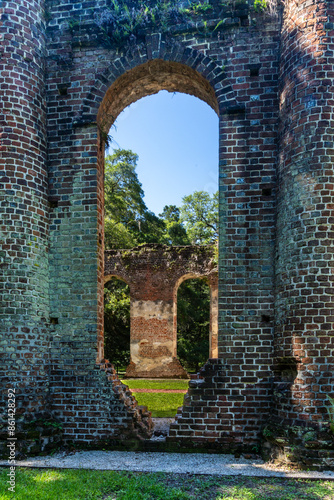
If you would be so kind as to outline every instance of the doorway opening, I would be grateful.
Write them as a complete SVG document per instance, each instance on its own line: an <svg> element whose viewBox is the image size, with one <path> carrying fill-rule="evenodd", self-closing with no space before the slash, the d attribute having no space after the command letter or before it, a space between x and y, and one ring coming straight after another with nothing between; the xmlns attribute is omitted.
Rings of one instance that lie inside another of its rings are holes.
<svg viewBox="0 0 334 500"><path fill-rule="evenodd" d="M189 374L197 373L201 367L205 364L209 357L210 343L210 285L203 279L197 279L189 279L183 282L179 287L177 293L177 353L182 366L186 369Z"/></svg>
<svg viewBox="0 0 334 500"><path fill-rule="evenodd" d="M153 60L136 67L125 73L114 82L107 92L98 112L100 164L104 164L104 151L110 127L114 124L121 129L123 124L114 121L127 106L138 101L143 97L152 96L160 91L177 92L196 97L207 103L215 112L216 128L217 132L216 136L217 166L218 162L218 108L217 101L213 88L204 77L190 67L180 63L160 60ZM187 234L184 221L182 219L180 207L174 202L164 202L163 206L157 208L146 205L146 199L138 211L133 213L124 226L125 231L130 231L132 226L136 233L133 238L125 238L124 241L131 241L128 247L148 242L142 239L144 232L148 232L152 227L153 239L147 240L153 243L187 245L193 243ZM150 177L156 177L160 185L164 186L169 176L168 171L160 168L159 161L157 161ZM181 404L177 403L173 404L173 417L178 407L182 404L183 395L188 387L169 387L167 382L162 390L171 394L181 394ZM110 133L119 150L127 151L131 150L134 155L139 154L131 144L121 142L116 136L114 128ZM175 174L171 184L187 186L188 182L194 175L194 164L184 178ZM131 387L130 380L126 378L125 382L138 397L139 404L145 404L141 400L138 384L139 380L135 380L137 387ZM205 191L209 182L212 186L214 175L209 180L197 187L197 191ZM138 176L137 193L143 202L145 187L141 193L141 180ZM155 379L150 385L148 394L160 394L159 389L154 390L152 384L159 381ZM153 143L151 134L147 132L148 149ZM158 403L160 415L164 411L162 402ZM118 248L106 242L105 248ZM177 235L178 239L173 241L171 235ZM191 192L184 192L184 196L191 195ZM109 215L115 213L114 209L109 211ZM171 149L171 140L166 149ZM115 155L115 150L106 152ZM114 362L109 353L110 363ZM198 145L200 141L197 137L195 141ZM178 380L174 382L179 384L183 381ZM174 118L174 127L178 120ZM152 410L152 405L148 404L148 408ZM188 226L194 227L191 221ZM163 113L159 118L163 121ZM165 206L173 208L165 210ZM142 123L141 129L146 129ZM175 347L175 358L177 358ZM189 125L189 135L191 134ZM216 183L218 177L216 173ZM208 168L206 163L204 167Z"/></svg>
<svg viewBox="0 0 334 500"><path fill-rule="evenodd" d="M122 280L112 276L105 284L104 293L104 346L106 359L111 360L119 376L123 376L130 361L130 290L128 285Z"/></svg>

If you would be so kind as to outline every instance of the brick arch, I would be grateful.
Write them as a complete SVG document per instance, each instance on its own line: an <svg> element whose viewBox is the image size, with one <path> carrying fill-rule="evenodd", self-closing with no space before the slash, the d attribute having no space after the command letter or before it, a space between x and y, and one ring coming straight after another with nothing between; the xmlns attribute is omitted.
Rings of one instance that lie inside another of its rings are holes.
<svg viewBox="0 0 334 500"><path fill-rule="evenodd" d="M119 274L115 273L116 274L110 274L105 276L104 279L104 284L108 283L112 278L115 278L121 281L122 281L131 288L131 283L128 282L124 277Z"/></svg>
<svg viewBox="0 0 334 500"><path fill-rule="evenodd" d="M129 250L109 250L105 252L105 276L108 280L113 275L117 275L130 285L130 339L131 362L127 369L127 377L188 377L177 358L176 337L176 293L178 285L183 279L198 277L202 278L206 277L215 291L211 296L217 305L216 296L218 285L217 267L214 261L214 248L205 246L170 246L159 244L145 244ZM212 331L217 332L218 313L217 308L210 307L210 313L215 327ZM213 345L217 342L215 338Z"/></svg>
<svg viewBox="0 0 334 500"><path fill-rule="evenodd" d="M104 73L98 76L94 85L84 102L82 109L81 124L97 120L98 130L98 151L97 155L98 175L97 197L99 217L99 236L102 244L104 229L103 215L104 197L103 177L104 167L104 145L109 130L119 113L129 105L141 98L163 90L183 92L197 97L206 102L218 114L224 111L224 103L228 103L228 107L233 109L237 107L232 88L227 82L225 72L218 64L197 50L185 47L181 44L173 44L166 51L161 35L151 35L146 38L146 52L141 53L140 47L136 56L130 54L119 59L114 60ZM97 360L103 358L103 265L104 261L103 252L103 243L99 248L98 295L98 341ZM148 47L157 47L153 52Z"/></svg>
<svg viewBox="0 0 334 500"><path fill-rule="evenodd" d="M191 272L193 273L188 273L180 277L175 284L173 296L173 318L174 322L173 327L175 339L177 336L177 295L180 285L186 281L192 279L200 279L204 281L208 284L210 291L210 313L209 336L209 358L218 358L218 276L216 272L198 273Z"/></svg>
<svg viewBox="0 0 334 500"><path fill-rule="evenodd" d="M80 115L76 119L76 123L90 123L96 121L106 134L120 112L126 107L140 98L156 93L161 90L176 91L186 93L199 98L204 101L218 113L226 108L239 108L235 94L223 68L213 59L198 50L171 41L161 34L147 35L145 45L136 47L136 53L130 52L112 61L110 65L103 73L97 74L83 102ZM115 100L115 95L123 98Z"/></svg>

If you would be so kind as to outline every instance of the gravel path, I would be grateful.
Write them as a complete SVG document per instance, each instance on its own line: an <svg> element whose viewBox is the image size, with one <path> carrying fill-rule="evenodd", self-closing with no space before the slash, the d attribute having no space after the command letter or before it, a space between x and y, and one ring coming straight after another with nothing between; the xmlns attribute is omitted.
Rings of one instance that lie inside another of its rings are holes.
<svg viewBox="0 0 334 500"><path fill-rule="evenodd" d="M81 451L72 454L60 453L51 456L30 458L25 460L17 461L16 465L24 467L68 468L75 469L82 468L96 470L119 470L149 472L160 472L200 474L207 474L220 476L227 475L238 475L264 477L323 479L329 479L334 480L334 471L317 472L291 471L285 469L273 468L259 459L236 458L232 455L202 454L190 454L155 452L98 451ZM0 466L8 465L6 460L1 460Z"/></svg>

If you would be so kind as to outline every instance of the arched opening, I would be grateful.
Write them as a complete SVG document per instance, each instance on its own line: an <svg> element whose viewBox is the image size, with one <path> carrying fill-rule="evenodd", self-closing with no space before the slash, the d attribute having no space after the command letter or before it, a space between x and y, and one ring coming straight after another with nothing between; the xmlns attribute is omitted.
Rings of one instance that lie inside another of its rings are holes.
<svg viewBox="0 0 334 500"><path fill-rule="evenodd" d="M130 361L130 289L127 283L123 280L115 276L107 278L104 288L104 350L106 359L111 360L118 374L121 376L125 373L126 368Z"/></svg>
<svg viewBox="0 0 334 500"><path fill-rule="evenodd" d="M196 279L188 279L182 282L177 291L177 356L183 366L189 374L198 372L205 363L209 357L210 345L210 287L207 280L198 278Z"/></svg>
<svg viewBox="0 0 334 500"><path fill-rule="evenodd" d="M125 73L116 80L108 90L98 112L98 128L99 132L98 139L99 162L102 180L105 147L108 143L108 136L109 130L117 117L127 106L143 97L157 93L161 90L166 90L170 92L179 92L192 95L199 98L208 104L218 113L218 105L214 90L207 80L198 72L184 64L160 60L152 60ZM177 391L182 393L181 402L186 391L186 385L184 390L178 387ZM103 186L101 183L100 200L103 205ZM103 233L101 229L101 258L103 249ZM171 306L173 309L173 293L171 293ZM179 405L180 401L174 408L174 415ZM210 324L210 310L207 318ZM103 326L101 321L101 338L103 330ZM138 397L140 404L146 404ZM157 417L164 417L161 411ZM150 404L146 405L151 409ZM101 226L103 221L101 216ZM100 346L102 345L100 338Z"/></svg>
<svg viewBox="0 0 334 500"><path fill-rule="evenodd" d="M109 131L118 116L127 106L143 97L157 93L161 90L166 90L170 92L179 92L192 95L199 98L208 104L218 115L218 104L214 89L210 84L200 73L189 66L178 62L166 61L159 59L154 59L125 72L109 87L101 104L97 116L98 132L98 163L100 175L98 181L99 239L98 293L98 326L99 330L98 343L98 359L104 358L103 324L104 313L103 309L104 305L103 297L104 261L104 185L103 181L104 171L104 153Z"/></svg>
<svg viewBox="0 0 334 500"><path fill-rule="evenodd" d="M218 277L215 272L206 276L191 274L186 275L180 278L176 284L174 292L174 333L177 343L177 356L183 366L189 374L197 372L206 362L210 358L218 358Z"/></svg>

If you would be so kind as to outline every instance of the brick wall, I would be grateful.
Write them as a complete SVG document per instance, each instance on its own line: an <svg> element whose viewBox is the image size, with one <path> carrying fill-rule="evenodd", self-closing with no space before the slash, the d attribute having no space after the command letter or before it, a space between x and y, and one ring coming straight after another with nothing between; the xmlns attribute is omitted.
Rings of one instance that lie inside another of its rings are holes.
<svg viewBox="0 0 334 500"><path fill-rule="evenodd" d="M302 2L289 2L284 15L282 33L282 50L280 66L280 146L278 168L278 199L276 264L276 320L275 343L275 408L278 419L303 420L306 424L326 419L326 397L333 392L333 293L332 289L333 259L332 231L333 215L333 134L332 107L333 89L332 85L333 69L333 28L328 10L331 2Z"/></svg>
<svg viewBox="0 0 334 500"><path fill-rule="evenodd" d="M318 422L324 419L326 394L333 394L332 291L332 127L333 9L331 1L286 1L282 27L280 17L252 11L252 3L220 5L216 0L210 13L175 20L168 27L148 25L119 47L97 26L106 12L107 0L77 2L20 0L1 4L1 86L4 96L1 102L1 189L0 208L2 216L1 282L3 303L1 370L6 383L16 376L20 408L51 411L64 423L64 438L88 442L117 435L119 426L113 391L106 373L94 368L103 358L103 293L104 271L103 226L103 168L104 146L109 127L128 104L163 89L188 93L203 99L218 113L220 132L219 171L220 192L219 305L218 360L210 360L200 376L206 382L192 386L184 412L173 429L174 439L210 440L217 444L256 443L262 425L270 414L281 420ZM111 406L103 403L105 393Z"/></svg>
<svg viewBox="0 0 334 500"><path fill-rule="evenodd" d="M187 373L181 365L177 357L177 291L181 283L187 279L194 278L205 278L210 288L212 297L210 309L210 334L211 357L213 352L217 353L217 323L218 311L216 295L218 282L217 271L217 264L214 257L214 248L205 246L170 246L155 244L147 244L128 250L110 250L105 252L105 280L108 281L113 276L123 280L130 286L130 349L131 359L126 371L128 377L165 378L188 378Z"/></svg>

